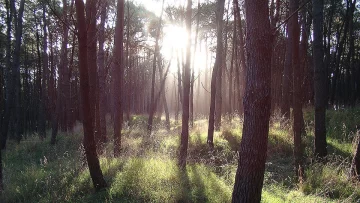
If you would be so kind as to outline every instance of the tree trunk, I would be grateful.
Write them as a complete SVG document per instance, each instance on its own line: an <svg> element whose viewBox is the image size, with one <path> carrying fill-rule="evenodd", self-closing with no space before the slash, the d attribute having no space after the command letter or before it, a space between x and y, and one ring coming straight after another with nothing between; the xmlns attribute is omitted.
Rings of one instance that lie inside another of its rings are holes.
<svg viewBox="0 0 360 203"><path fill-rule="evenodd" d="M179 167L183 170L185 170L186 166L187 153L189 133L189 105L190 83L190 76L191 72L190 68L191 64L191 28L192 6L192 0L188 0L187 2L186 19L187 38L186 55L186 62L184 67L183 88L183 93L182 112L183 110L182 117L182 127L180 147L179 162Z"/></svg>
<svg viewBox="0 0 360 203"><path fill-rule="evenodd" d="M214 66L212 74L211 85L211 92L210 109L209 120L208 133L207 142L211 149L212 147L213 149L213 140L215 119L216 103L216 94L220 94L221 97L221 92L216 93L219 89L218 88L217 83L221 83L218 78L221 73L222 75L221 69L223 57L223 20L224 8L225 0L218 0L217 5L217 10L216 14L217 22L217 40L216 57Z"/></svg>
<svg viewBox="0 0 360 203"><path fill-rule="evenodd" d="M148 122L147 127L148 131L148 135L150 135L152 131L153 120L154 112L152 107L158 104L153 103L155 102L155 93L156 67L157 63L156 61L159 54L159 41L161 30L162 18L164 7L164 1L166 0L163 0L162 4L162 8L159 22L157 31L156 32L156 38L154 54L153 63L152 78L151 91L151 95L150 108Z"/></svg>
<svg viewBox="0 0 360 203"><path fill-rule="evenodd" d="M304 152L302 141L303 124L302 105L302 81L301 79L302 71L300 68L299 51L300 29L298 21L298 14L297 10L299 6L299 0L290 0L290 12L295 14L290 18L291 24L291 31L288 35L292 35L292 57L293 79L293 119L294 117L293 123L294 145L295 171L300 183L302 183L304 174L303 159L303 150Z"/></svg>
<svg viewBox="0 0 360 203"><path fill-rule="evenodd" d="M117 11L117 15L115 33L115 46L114 55L117 56L114 62L114 72L115 76L114 80L115 106L114 132L114 156L119 156L121 147L121 135L123 119L123 103L122 99L124 86L124 66L123 55L124 49L123 45L124 37L123 35L124 31L124 0L118 0Z"/></svg>
<svg viewBox="0 0 360 203"><path fill-rule="evenodd" d="M91 114L94 119L93 121L95 125L94 126L94 133L97 140L99 136L98 122L99 120L98 107L98 89L97 80L98 76L97 69L97 56L96 58L97 50L96 42L97 36L96 24L97 18L97 6L98 0L86 0L86 17L87 33L88 55L88 60L89 80L90 90L89 94L91 98L90 100Z"/></svg>
<svg viewBox="0 0 360 203"><path fill-rule="evenodd" d="M62 108L61 104L64 102L63 99L63 95L64 87L65 79L67 70L68 60L67 56L68 54L67 48L68 42L68 27L65 25L63 25L63 39L61 47L61 57L58 72L59 75L56 95L55 112L52 117L52 130L51 145L57 144L56 143L56 139L59 127L59 119L62 112ZM66 23L68 22L67 11L68 7L67 6L67 1L63 0L63 11L62 15L64 19L64 22Z"/></svg>
<svg viewBox="0 0 360 203"><path fill-rule="evenodd" d="M20 5L18 12L17 25L16 23L15 34L15 46L14 53L13 74L13 78L15 89L15 128L16 138L19 143L21 139L21 131L22 127L21 122L21 92L20 71L20 55L22 38L23 24L23 17L25 0L21 0Z"/></svg>
<svg viewBox="0 0 360 203"><path fill-rule="evenodd" d="M287 25L287 32L288 36L286 40L286 49L285 62L283 71L282 84L282 95L281 112L283 119L282 123L281 123L283 126L287 124L290 118L290 88L291 80L290 75L292 60L292 44L293 38L292 40L293 35L290 34L291 30L291 24L294 23L290 21Z"/></svg>
<svg viewBox="0 0 360 203"><path fill-rule="evenodd" d="M106 1L101 4L101 20L99 28L99 35L98 39L99 43L98 57L99 75L99 102L100 132L99 145L103 144L107 142L107 136L106 115L106 106L107 108L106 101L106 80L105 59L104 43L105 41L105 22L107 18L107 1Z"/></svg>
<svg viewBox="0 0 360 203"><path fill-rule="evenodd" d="M324 4L323 0L313 0L313 28L314 26L313 35L313 53L314 79L315 101L315 142L314 147L315 157L319 159L324 159L327 155L326 129L325 122L326 111L327 101L327 72L323 60L324 55L322 34L323 32L323 14Z"/></svg>
<svg viewBox="0 0 360 203"><path fill-rule="evenodd" d="M47 30L46 7L44 3L43 8L43 41L42 66L43 68L42 73L41 92L40 105L39 103L40 108L39 115L39 135L41 139L47 138L46 137L46 115L47 87L47 83L46 85L48 74L48 65L47 44Z"/></svg>
<svg viewBox="0 0 360 203"><path fill-rule="evenodd" d="M242 140L240 146L238 167L235 180L234 190L232 196L232 202L260 202L264 177L267 148L269 125L271 102L271 67L272 35L270 27L268 2L259 0L246 0L245 3L247 31L246 38L247 50L247 79L244 106L244 119Z"/></svg>
<svg viewBox="0 0 360 203"><path fill-rule="evenodd" d="M234 2L236 10L235 14L237 17L237 25L239 32L239 48L240 46L239 53L239 58L240 62L237 66L236 71L236 81L238 89L238 94L239 108L238 106L239 115L242 115L244 111L243 102L244 97L244 93L246 85L247 70L245 52L245 47L243 29L242 21L240 13L240 9L238 4L238 0L234 0Z"/></svg>
<svg viewBox="0 0 360 203"><path fill-rule="evenodd" d="M98 191L108 186L105 181L101 170L99 161L96 150L96 144L94 139L93 122L93 118L91 114L91 109L89 101L90 100L89 93L89 77L87 67L88 48L87 45L87 32L85 18L85 8L83 0L75 0L78 28L79 55L79 63L80 81L81 95L83 114L83 121L84 137L83 144L84 142L85 153L90 173L94 187Z"/></svg>
<svg viewBox="0 0 360 203"><path fill-rule="evenodd" d="M198 4L197 17L196 22L197 22L196 26L195 41L194 53L193 55L194 57L192 61L192 65L191 72L192 70L191 77L190 96L190 127L192 128L194 125L194 92L195 74L195 57L197 49L198 37L199 28L200 14L200 0L198 0ZM200 76L196 79L200 80Z"/></svg>

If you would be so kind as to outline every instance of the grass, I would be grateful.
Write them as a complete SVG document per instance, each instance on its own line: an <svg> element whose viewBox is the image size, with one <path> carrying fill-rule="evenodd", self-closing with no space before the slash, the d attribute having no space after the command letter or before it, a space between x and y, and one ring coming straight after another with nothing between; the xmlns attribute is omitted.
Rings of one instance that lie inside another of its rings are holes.
<svg viewBox="0 0 360 203"><path fill-rule="evenodd" d="M185 171L178 170L177 157L181 127L173 121L170 132L165 130L164 122L159 119L155 119L156 126L153 134L149 137L146 133L146 116L134 116L125 129L122 141L122 155L118 158L112 157L112 146L111 139L100 156L100 164L109 188L95 194L85 160L82 144L82 131L80 126L71 134L60 134L57 146L50 146L48 138L44 143L35 136L29 137L19 145L14 142L10 141L4 155L4 180L5 190L0 196L0 202L230 202L237 165L238 150L241 139L242 130L241 121L236 119L232 122L223 122L222 131L214 133L214 150L210 152L206 143L207 135L207 120L197 120L190 134L188 154L188 166ZM316 163L311 163L313 133L313 113L306 110L305 117L307 128L307 135L304 139L306 144L306 180L302 185L296 183L293 170L292 145L291 129L280 127L279 119L273 118L270 129L268 147L268 154L262 198L262 202L358 202L360 198L360 184L349 179L349 171L353 148L352 141L357 123L348 117L358 118L360 112L357 108L352 110L332 111L328 112L327 122L328 126L329 162L324 165Z"/></svg>

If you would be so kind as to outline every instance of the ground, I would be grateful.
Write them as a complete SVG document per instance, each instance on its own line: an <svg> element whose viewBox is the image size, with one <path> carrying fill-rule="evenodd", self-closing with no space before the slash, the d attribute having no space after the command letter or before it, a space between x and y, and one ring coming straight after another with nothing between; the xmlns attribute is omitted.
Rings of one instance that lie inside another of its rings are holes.
<svg viewBox="0 0 360 203"><path fill-rule="evenodd" d="M188 155L188 165L185 171L181 171L177 166L177 155L181 125L172 120L171 131L166 132L164 122L157 119L157 126L152 136L147 136L146 129L146 116L133 116L131 121L126 124L122 141L122 155L118 158L112 157L112 146L111 142L112 128L109 122L108 133L110 141L100 156L100 161L104 176L109 185L108 189L95 193L91 181L83 153L81 124L78 124L73 133L61 133L56 146L49 146L49 135L46 141L40 141L37 135L30 136L23 140L20 145L10 140L4 155L4 179L5 190L0 197L1 202L230 202L237 164L237 151L241 138L242 123L238 118L229 122L224 117L221 131L215 133L214 140L214 151L209 151L206 143L207 121L203 119L196 120L195 125L191 132ZM280 127L280 119L274 116L271 121L265 177L262 198L262 202L360 202L360 184L353 180L349 175L350 166L357 126L359 126L360 109L348 109L350 110L329 111L327 115L329 154L327 165L312 163L313 129L313 113L310 109L305 111L307 136L303 138L306 146L306 181L299 185L294 177L293 165L291 127Z"/></svg>

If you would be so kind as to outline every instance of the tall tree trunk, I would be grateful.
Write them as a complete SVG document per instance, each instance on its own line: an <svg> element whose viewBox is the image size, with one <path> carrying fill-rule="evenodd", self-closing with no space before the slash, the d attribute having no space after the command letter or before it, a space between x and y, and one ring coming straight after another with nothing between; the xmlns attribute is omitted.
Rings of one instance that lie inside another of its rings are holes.
<svg viewBox="0 0 360 203"><path fill-rule="evenodd" d="M217 22L217 40L216 57L214 66L212 74L211 85L211 92L210 109L209 120L208 133L207 142L211 149L212 147L213 149L213 139L214 131L216 103L216 96L217 94L221 94L221 92L216 93L219 90L217 84L218 82L221 83L218 78L221 73L222 75L221 69L223 57L223 20L224 8L225 0L218 0L217 3L217 10L216 14Z"/></svg>
<svg viewBox="0 0 360 203"><path fill-rule="evenodd" d="M324 0L313 0L313 50L314 81L315 99L315 142L314 147L315 157L319 159L324 159L327 155L326 129L325 120L326 115L327 97L327 73L326 68L324 65L323 57L324 59L323 42L322 34L323 32L323 20Z"/></svg>
<svg viewBox="0 0 360 203"><path fill-rule="evenodd" d="M161 98L164 108L166 120L166 128L169 132L170 130L170 120L169 111L166 98L165 84L166 82L165 83L166 77L167 76L166 74L164 79L163 72L163 68L160 64L159 62L159 70L160 82L162 82L164 80L164 86L160 88L164 89L159 93L161 94Z"/></svg>
<svg viewBox="0 0 360 203"><path fill-rule="evenodd" d="M298 21L298 14L297 10L299 6L299 0L290 0L290 13L295 13L290 19L291 23L291 31L288 35L292 35L292 57L293 79L293 124L294 145L295 171L300 183L302 183L304 174L303 161L303 151L302 136L303 128L302 101L302 79L301 81L302 70L300 69L299 48L300 33L300 29Z"/></svg>
<svg viewBox="0 0 360 203"><path fill-rule="evenodd" d="M56 143L56 139L59 127L59 121L61 117L62 112L62 108L61 104L63 104L63 95L64 88L65 84L64 86L66 76L68 61L67 55L68 55L67 47L68 43L68 27L65 25L63 25L63 38L61 48L61 56L60 63L58 71L59 76L58 78L58 82L56 95L55 112L53 115L52 120L52 130L51 145L57 144ZM68 9L66 0L63 0L63 12L62 14L64 22L67 23L68 21L67 11Z"/></svg>
<svg viewBox="0 0 360 203"><path fill-rule="evenodd" d="M234 0L234 2L236 10L235 14L237 17L237 25L239 32L239 52L239 56L240 62L237 68L236 69L236 83L238 88L238 94L239 108L238 106L239 115L242 115L244 111L243 103L246 84L247 70L245 52L245 47L243 29L242 21L240 13L240 9L238 4L238 0Z"/></svg>
<svg viewBox="0 0 360 203"><path fill-rule="evenodd" d="M22 130L21 123L21 92L20 71L20 55L22 39L23 23L23 17L25 0L21 0L20 5L18 12L16 28L15 29L15 45L14 54L13 73L13 78L15 90L15 128L16 138L19 143L21 139L21 128Z"/></svg>
<svg viewBox="0 0 360 203"><path fill-rule="evenodd" d="M288 122L290 118L290 89L291 79L290 74L291 70L292 58L292 49L293 35L290 34L291 30L291 24L294 23L290 21L287 25L287 30L286 49L285 62L283 71L282 82L282 88L281 113L283 117L282 125L286 125Z"/></svg>
<svg viewBox="0 0 360 203"><path fill-rule="evenodd" d="M104 1L101 5L101 20L99 28L99 35L98 39L99 43L98 57L99 75L99 110L100 116L99 114L100 120L100 134L99 144L104 144L107 140L107 136L106 115L106 80L105 59L104 43L105 41L105 22L107 18L107 1Z"/></svg>
<svg viewBox="0 0 360 203"><path fill-rule="evenodd" d="M115 46L114 55L117 56L114 62L114 72L115 76L114 80L115 106L114 132L114 155L119 157L121 146L121 134L123 119L123 104L122 100L124 85L124 66L123 55L124 50L123 43L124 39L123 35L124 31L124 0L118 0L117 11L116 25L115 32Z"/></svg>
<svg viewBox="0 0 360 203"><path fill-rule="evenodd" d="M232 196L232 202L260 202L264 177L267 148L269 125L271 102L271 67L272 35L270 27L268 2L260 0L246 0L245 3L247 31L246 38L247 50L247 79L244 103L244 119L242 140L240 145L238 169L237 169L234 188Z"/></svg>
<svg viewBox="0 0 360 203"><path fill-rule="evenodd" d="M11 113L13 108L14 99L13 95L13 91L14 87L12 83L11 70L12 65L11 58L12 55L11 50L11 34L13 17L13 13L12 6L10 6L11 2L12 1L5 0L7 14L6 19L7 28L6 41L6 67L4 68L5 88L5 108L2 115L0 116L2 117L1 124L1 135L0 140L1 144L0 149L5 149L8 135L9 122L11 117ZM3 177L1 176L0 176L1 179Z"/></svg>
<svg viewBox="0 0 360 203"><path fill-rule="evenodd" d="M41 139L47 138L46 137L46 115L47 87L47 83L46 85L48 74L48 65L47 44L47 33L46 4L44 4L43 7L43 45L42 62L42 66L43 68L42 73L41 92L40 105L39 103L40 108L39 117L39 135Z"/></svg>
<svg viewBox="0 0 360 203"><path fill-rule="evenodd" d="M90 90L89 94L92 99L90 99L91 112L90 112L93 118L94 126L94 131L96 139L98 139L99 135L98 123L99 119L98 108L99 107L98 102L98 87L97 80L98 76L97 69L97 48L96 44L97 40L97 31L96 27L97 15L97 6L98 0L86 0L86 17L87 33L88 55L88 60L89 80Z"/></svg>
<svg viewBox="0 0 360 203"><path fill-rule="evenodd" d="M81 95L83 114L83 121L84 137L83 144L84 142L85 153L90 173L94 187L98 191L108 186L105 181L101 170L99 161L96 150L96 144L94 139L93 122L93 118L91 114L90 100L89 93L89 77L87 67L88 48L87 43L87 32L85 18L85 8L83 0L75 0L78 28L79 55L79 63L80 81Z"/></svg>
<svg viewBox="0 0 360 203"><path fill-rule="evenodd" d="M183 93L182 112L183 110L182 117L182 128L180 146L179 163L179 167L184 170L186 168L187 150L188 146L189 130L189 102L190 86L190 82L191 50L191 28L192 6L192 0L188 0L187 2L186 17L186 22L185 22L187 31L187 35L186 58L186 62L184 67L183 88Z"/></svg>
<svg viewBox="0 0 360 203"><path fill-rule="evenodd" d="M164 0L163 0L162 4L162 8L159 22L158 27L156 33L156 38L154 54L153 63L152 77L151 90L151 95L150 108L148 122L147 127L149 136L151 134L152 130L154 112L152 107L158 104L153 103L155 102L155 89L156 71L156 67L157 63L156 61L159 54L159 40L161 32L162 17L164 8Z"/></svg>
<svg viewBox="0 0 360 203"><path fill-rule="evenodd" d="M195 74L195 57L197 49L198 37L199 28L200 14L200 0L198 0L198 4L197 17L196 22L197 22L196 26L195 41L194 53L193 56L192 65L191 72L192 70L191 77L190 96L190 127L193 127L194 125L194 92ZM200 77L198 77L198 80L200 80Z"/></svg>

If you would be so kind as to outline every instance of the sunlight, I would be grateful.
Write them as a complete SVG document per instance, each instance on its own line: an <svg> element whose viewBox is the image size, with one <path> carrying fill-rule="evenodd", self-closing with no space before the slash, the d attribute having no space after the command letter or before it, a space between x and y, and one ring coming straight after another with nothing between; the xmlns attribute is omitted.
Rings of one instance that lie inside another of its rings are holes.
<svg viewBox="0 0 360 203"><path fill-rule="evenodd" d="M181 27L172 25L167 25L169 26L164 27L163 34L164 32L164 37L163 39L161 53L168 59L170 59L171 55L171 50L174 49L184 49L186 45L187 37L186 35L187 33L185 29Z"/></svg>
<svg viewBox="0 0 360 203"><path fill-rule="evenodd" d="M164 33L161 50L161 54L165 57L165 59L169 60L173 59L172 64L170 68L170 72L176 72L177 70L177 66L176 55L179 50L180 53L182 49L185 49L187 41L187 34L186 29L178 26L172 25L168 25L164 27L163 32ZM181 56L180 59L181 61Z"/></svg>

